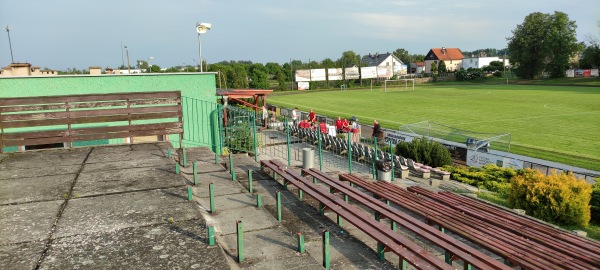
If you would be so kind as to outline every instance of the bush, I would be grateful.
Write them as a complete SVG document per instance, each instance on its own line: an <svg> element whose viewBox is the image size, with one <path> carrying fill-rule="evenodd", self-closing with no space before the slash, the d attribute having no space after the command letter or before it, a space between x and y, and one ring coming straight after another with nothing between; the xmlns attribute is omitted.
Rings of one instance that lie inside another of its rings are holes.
<svg viewBox="0 0 600 270"><path fill-rule="evenodd" d="M592 187L592 193L590 202L591 212L591 221L596 224L600 224L600 178L596 178L596 182Z"/></svg>
<svg viewBox="0 0 600 270"><path fill-rule="evenodd" d="M461 68L460 70L456 72L456 77L457 81L465 81L476 80L484 77L484 75L483 70L475 68L470 68L466 70L465 70Z"/></svg>
<svg viewBox="0 0 600 270"><path fill-rule="evenodd" d="M417 162L425 164L434 167L439 167L452 164L452 159L449 152L441 143L426 139L427 138L417 138L409 142L400 142L396 145L395 154L403 157L412 159Z"/></svg>
<svg viewBox="0 0 600 270"><path fill-rule="evenodd" d="M517 171L511 168L506 168L498 167L493 164L488 164L481 168L471 167L462 167L444 166L442 169L451 173L451 179L467 184L491 191L499 193L500 196L507 196L510 188L510 179L523 171Z"/></svg>
<svg viewBox="0 0 600 270"><path fill-rule="evenodd" d="M583 180L578 179L571 173L558 173L554 172L550 175L546 176L540 172L527 169L524 174L515 176L511 180L511 186L508 198L509 207L523 209L530 215L548 222L561 225L568 225L587 226L590 220L590 202L592 191L592 187Z"/></svg>

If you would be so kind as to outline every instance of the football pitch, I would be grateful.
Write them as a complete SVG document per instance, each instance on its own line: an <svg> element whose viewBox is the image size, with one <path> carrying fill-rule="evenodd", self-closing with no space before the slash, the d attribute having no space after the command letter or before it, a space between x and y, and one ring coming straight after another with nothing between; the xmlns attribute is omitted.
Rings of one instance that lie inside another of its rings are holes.
<svg viewBox="0 0 600 270"><path fill-rule="evenodd" d="M589 169L600 171L600 87L519 85L446 85L442 86L416 85L414 91L404 91L404 87L385 92L381 89L366 90L332 91L313 90L291 94L273 94L268 97L268 102L287 108L297 107L304 112L313 108L317 114L333 117L341 116L345 117L356 116L360 122L370 126L375 118L386 128L396 130L402 125L426 121L433 122L459 129L485 133L511 133L512 138L510 152L540 158Z"/></svg>

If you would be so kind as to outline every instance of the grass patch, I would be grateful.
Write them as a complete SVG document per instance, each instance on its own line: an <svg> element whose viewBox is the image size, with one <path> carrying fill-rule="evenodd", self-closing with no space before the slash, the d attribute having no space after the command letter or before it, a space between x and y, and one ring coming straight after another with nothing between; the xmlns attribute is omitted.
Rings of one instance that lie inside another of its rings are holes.
<svg viewBox="0 0 600 270"><path fill-rule="evenodd" d="M509 207L506 199L500 196L496 193L492 192L477 192L477 197L483 200L485 200L505 207Z"/></svg>
<svg viewBox="0 0 600 270"><path fill-rule="evenodd" d="M402 125L426 121L434 122L460 129L486 133L512 133L511 152L585 168L600 171L600 101L600 87L532 85L518 85L446 84L440 85L424 84L415 86L416 91L396 91L384 92L380 89L344 91L326 91L316 90L275 94L269 97L270 103L291 108L296 106L305 111L313 108L318 114L333 117L358 117L361 123L371 124L375 117L386 128L396 130Z"/></svg>

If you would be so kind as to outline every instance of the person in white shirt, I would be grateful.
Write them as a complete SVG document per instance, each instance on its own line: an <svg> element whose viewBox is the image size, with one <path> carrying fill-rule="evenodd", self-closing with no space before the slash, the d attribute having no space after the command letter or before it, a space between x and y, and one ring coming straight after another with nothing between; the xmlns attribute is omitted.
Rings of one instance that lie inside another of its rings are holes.
<svg viewBox="0 0 600 270"><path fill-rule="evenodd" d="M299 115L298 109L296 106L292 111L292 117L293 125L296 126L298 125L298 118L299 120L298 113Z"/></svg>

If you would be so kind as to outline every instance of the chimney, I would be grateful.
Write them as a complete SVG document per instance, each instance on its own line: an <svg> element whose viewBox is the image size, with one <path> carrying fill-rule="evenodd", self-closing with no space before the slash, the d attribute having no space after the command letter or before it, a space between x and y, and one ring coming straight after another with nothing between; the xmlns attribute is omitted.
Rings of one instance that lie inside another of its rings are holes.
<svg viewBox="0 0 600 270"><path fill-rule="evenodd" d="M442 47L442 52L445 56L446 52L446 47Z"/></svg>

